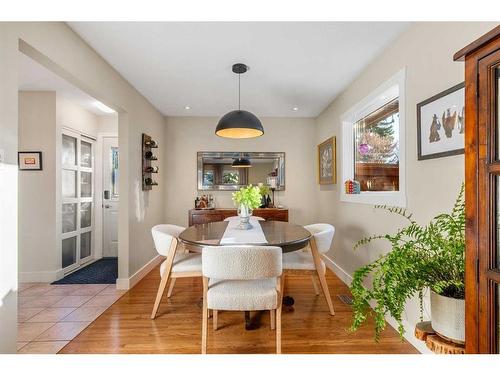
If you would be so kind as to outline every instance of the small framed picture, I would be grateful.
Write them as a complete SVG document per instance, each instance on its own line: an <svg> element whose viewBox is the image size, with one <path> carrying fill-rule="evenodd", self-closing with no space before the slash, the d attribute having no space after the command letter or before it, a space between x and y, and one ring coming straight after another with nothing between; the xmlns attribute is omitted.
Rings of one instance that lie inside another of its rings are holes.
<svg viewBox="0 0 500 375"><path fill-rule="evenodd" d="M39 151L23 151L18 153L18 160L19 170L42 170L42 153Z"/></svg>
<svg viewBox="0 0 500 375"><path fill-rule="evenodd" d="M417 132L418 160L423 160L461 154L464 154L465 134L465 94L464 83L461 83L422 102L417 104Z"/></svg>
<svg viewBox="0 0 500 375"><path fill-rule="evenodd" d="M331 137L317 146L318 168L318 184L336 184L336 137Z"/></svg>

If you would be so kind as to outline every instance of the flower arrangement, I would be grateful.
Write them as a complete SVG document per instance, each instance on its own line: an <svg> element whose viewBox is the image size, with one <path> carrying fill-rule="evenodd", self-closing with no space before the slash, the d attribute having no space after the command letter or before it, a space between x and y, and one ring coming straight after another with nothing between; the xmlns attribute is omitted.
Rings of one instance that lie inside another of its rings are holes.
<svg viewBox="0 0 500 375"><path fill-rule="evenodd" d="M261 204L261 195L259 187L257 186L248 185L247 187L243 187L238 191L234 192L232 195L233 202L239 206L244 206L250 209L258 208Z"/></svg>

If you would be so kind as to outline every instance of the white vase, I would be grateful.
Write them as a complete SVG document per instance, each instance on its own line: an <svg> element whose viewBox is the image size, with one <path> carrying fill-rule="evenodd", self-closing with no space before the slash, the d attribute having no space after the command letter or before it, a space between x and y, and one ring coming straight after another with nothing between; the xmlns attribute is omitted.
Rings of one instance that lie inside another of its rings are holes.
<svg viewBox="0 0 500 375"><path fill-rule="evenodd" d="M238 226L237 225L237 229L247 230L252 228L253 227L249 221L251 216L253 212L252 209L246 206L242 205L241 204L238 208L238 215L240 218L240 222Z"/></svg>
<svg viewBox="0 0 500 375"><path fill-rule="evenodd" d="M440 295L431 290L431 324L434 331L442 337L458 343L465 343L465 300L452 298Z"/></svg>

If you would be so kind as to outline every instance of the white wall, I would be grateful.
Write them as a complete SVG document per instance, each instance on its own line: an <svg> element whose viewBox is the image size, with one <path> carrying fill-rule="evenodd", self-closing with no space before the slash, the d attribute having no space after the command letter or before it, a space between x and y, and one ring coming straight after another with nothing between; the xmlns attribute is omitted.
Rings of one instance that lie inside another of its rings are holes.
<svg viewBox="0 0 500 375"><path fill-rule="evenodd" d="M168 117L166 131L163 144L160 144L160 149L165 149L165 170L160 170L161 183L165 186L165 218L167 222L187 226L188 222L188 210L194 207L194 201L197 194L210 193L214 195L218 208L234 208L230 192L197 192L197 151L285 152L286 174L285 178L286 190L275 193L276 204L282 204L289 209L289 221L301 224L308 224L315 220L314 199L316 179L315 164L315 128L313 119L261 118L266 133L261 137L241 140L217 137L214 133L218 118L212 117Z"/></svg>
<svg viewBox="0 0 500 375"><path fill-rule="evenodd" d="M317 119L316 141L319 142L333 135L340 141L340 116L402 68L406 66L406 148L407 206L418 222L424 223L439 213L449 211L455 199L464 176L464 159L463 155L417 162L417 145L416 104L464 80L464 63L453 62L452 57L456 51L494 27L495 23L415 23L405 32L365 70ZM371 205L339 202L339 191L344 186L340 180L336 185L316 187L317 220L333 223L337 229L332 249L328 255L338 267L337 270L347 281L357 268L378 258L380 254L388 251L387 245L382 242L353 252L354 243L366 235L391 232L403 224L401 220L374 210ZM412 301L407 304L405 313L407 337L419 350L427 351L422 342L414 339L413 334L414 324L419 320L419 309L416 301ZM341 176L342 144L338 140L337 149L339 176Z"/></svg>
<svg viewBox="0 0 500 375"><path fill-rule="evenodd" d="M60 260L57 256L56 225L56 192L58 188L56 184L56 93L52 91L19 91L19 151L42 151L43 171L19 171L19 178L19 265L20 281L55 281L57 271L60 266Z"/></svg>

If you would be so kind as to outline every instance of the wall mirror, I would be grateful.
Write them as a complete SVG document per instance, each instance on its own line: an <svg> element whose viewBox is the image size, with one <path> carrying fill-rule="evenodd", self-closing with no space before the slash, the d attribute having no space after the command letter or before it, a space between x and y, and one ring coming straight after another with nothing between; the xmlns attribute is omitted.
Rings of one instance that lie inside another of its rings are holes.
<svg viewBox="0 0 500 375"><path fill-rule="evenodd" d="M285 152L198 152L197 157L197 168L198 190L221 190L234 191L249 184L256 185L260 183L273 187L277 190L285 190Z"/></svg>

